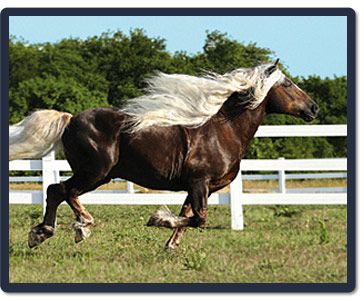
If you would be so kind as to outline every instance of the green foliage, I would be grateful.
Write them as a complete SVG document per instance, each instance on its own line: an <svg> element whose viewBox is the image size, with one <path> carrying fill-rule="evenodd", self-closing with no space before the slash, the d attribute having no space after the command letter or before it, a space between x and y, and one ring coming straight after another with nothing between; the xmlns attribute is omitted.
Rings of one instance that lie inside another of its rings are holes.
<svg viewBox="0 0 364 302"><path fill-rule="evenodd" d="M9 43L10 53L10 99L9 110L11 123L18 122L35 109L47 108L76 113L92 107L111 106L120 107L129 99L142 95L145 84L144 79L158 70L169 73L180 73L198 75L208 70L220 73L224 73L240 67L251 67L270 60L275 54L271 49L258 47L255 43L245 44L230 38L227 34L216 31L206 33L206 40L201 53L191 54L181 51L171 54L166 49L166 42L162 37L149 38L142 29L135 29L126 34L120 31L108 32L82 40L71 38L55 43L29 44L12 36ZM253 140L246 156L250 158L276 158L280 156L292 158L346 157L346 138L262 138ZM294 79L320 106L320 116L314 123L327 124L346 123L347 81L346 77L339 77L322 79L316 75L305 78L298 77ZM280 115L271 115L266 117L264 124L282 125L287 124L305 124L302 120L290 116Z"/></svg>
<svg viewBox="0 0 364 302"><path fill-rule="evenodd" d="M119 31L114 33L110 32L102 34L100 37L92 37L83 42L83 51L87 53L87 57L97 61L96 63L98 71L108 83L108 100L111 106L120 106L127 100L142 94L143 81L146 76L154 72L155 70L168 71L172 57L165 49L165 42L162 38L148 38L142 30L138 29L130 32L129 36Z"/></svg>
<svg viewBox="0 0 364 302"><path fill-rule="evenodd" d="M35 77L21 82L16 89L10 91L10 97L11 101L9 105L10 119L11 122L15 122L22 119L26 115L36 109L43 108L54 109L69 112L73 114L84 110L88 108L105 106L109 106L106 100L106 95L99 91L91 91L72 78L60 78L58 79L53 76L46 75L43 78L39 77Z"/></svg>
<svg viewBox="0 0 364 302"><path fill-rule="evenodd" d="M300 87L306 91L318 104L320 106L319 123L322 124L347 124L347 77L335 77L332 79L327 78L323 79L317 76L311 76L306 79L302 79L299 82ZM332 152L337 157L346 157L347 151L347 138L326 138L327 145L331 145Z"/></svg>
<svg viewBox="0 0 364 302"><path fill-rule="evenodd" d="M302 89L306 91L318 104L320 108L319 122L323 124L345 124L347 121L346 111L347 101L347 81L346 77L334 77L334 79L328 79L330 78L322 79L317 76L311 76L306 79L301 79L298 83Z"/></svg>
<svg viewBox="0 0 364 302"><path fill-rule="evenodd" d="M205 44L203 48L204 52L202 58L206 60L207 66L219 73L224 73L240 67L253 67L264 61L268 61L268 56L273 53L269 49L263 48L258 48L255 43L250 43L245 45L236 40L232 40L228 38L227 34L223 34L217 31L214 31L210 33L208 32Z"/></svg>
<svg viewBox="0 0 364 302"><path fill-rule="evenodd" d="M20 83L25 80L35 77L39 75L40 63L40 59L41 53L37 45L27 45L25 41L21 40L17 40L15 37L11 37L9 44L9 72L10 88L14 88Z"/></svg>

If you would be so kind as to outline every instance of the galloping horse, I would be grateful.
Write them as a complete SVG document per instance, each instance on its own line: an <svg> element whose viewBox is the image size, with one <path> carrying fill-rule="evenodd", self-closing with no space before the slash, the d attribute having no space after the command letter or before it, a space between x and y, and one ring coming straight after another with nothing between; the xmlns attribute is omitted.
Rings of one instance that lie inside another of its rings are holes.
<svg viewBox="0 0 364 302"><path fill-rule="evenodd" d="M61 143L66 157L73 171L73 176L64 182L50 185L47 190L47 204L43 222L31 229L28 240L29 247L35 247L54 234L57 208L64 199L75 213L77 221L73 225L78 242L88 237L94 220L90 213L80 204L79 196L119 177L151 189L181 191L187 191L188 195L178 217L167 210L159 210L148 220L148 225L171 228L174 232L165 245L170 249L178 248L185 227L200 227L206 222L208 197L214 192L228 185L239 174L239 163L246 153L247 148L265 115L271 113L289 114L311 122L318 115L318 106L296 85L278 69L278 60L273 64L264 64L251 68L241 68L223 75L211 73L200 77L184 75L159 73L148 80L148 88L144 96L131 100L121 109L104 108L90 109L73 116L69 114L52 110L37 111L10 129L10 159L41 157Z"/></svg>

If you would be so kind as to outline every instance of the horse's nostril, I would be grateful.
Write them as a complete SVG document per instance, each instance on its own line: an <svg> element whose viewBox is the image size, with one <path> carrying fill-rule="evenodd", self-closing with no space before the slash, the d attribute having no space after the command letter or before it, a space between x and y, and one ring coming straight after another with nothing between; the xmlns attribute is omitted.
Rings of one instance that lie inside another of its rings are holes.
<svg viewBox="0 0 364 302"><path fill-rule="evenodd" d="M311 110L313 114L317 114L319 110L319 108L317 104L313 104L311 107Z"/></svg>

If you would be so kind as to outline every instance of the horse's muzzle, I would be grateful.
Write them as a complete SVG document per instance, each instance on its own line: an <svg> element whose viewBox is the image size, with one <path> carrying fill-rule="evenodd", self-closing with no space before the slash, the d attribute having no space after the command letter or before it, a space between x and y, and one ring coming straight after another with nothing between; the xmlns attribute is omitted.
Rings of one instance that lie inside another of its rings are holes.
<svg viewBox="0 0 364 302"><path fill-rule="evenodd" d="M301 111L301 118L305 120L306 122L310 122L316 118L317 118L319 112L319 108L317 104L316 103L312 101L312 103L308 105L305 109Z"/></svg>

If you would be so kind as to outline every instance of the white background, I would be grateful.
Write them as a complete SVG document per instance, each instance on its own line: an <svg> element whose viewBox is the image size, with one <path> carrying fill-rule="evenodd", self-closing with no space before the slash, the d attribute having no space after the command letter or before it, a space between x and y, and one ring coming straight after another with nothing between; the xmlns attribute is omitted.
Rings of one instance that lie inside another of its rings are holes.
<svg viewBox="0 0 364 302"><path fill-rule="evenodd" d="M0 291L0 301L38 301L45 300L55 302L67 300L73 300L93 302L104 298L109 302L122 300L127 301L146 300L151 301L171 301L176 302L190 300L201 300L218 301L224 299L231 301L259 301L264 300L284 302L317 301L323 301L327 300L331 302L342 301L361 301L364 297L364 285L363 281L364 267L363 262L360 256L363 252L363 237L362 233L364 222L362 201L360 200L363 195L363 187L361 183L361 172L364 167L360 155L363 150L363 140L360 136L364 125L364 119L359 117L364 113L361 103L363 92L362 78L363 64L360 55L363 51L363 21L361 17L364 13L364 0L355 1L319 0L292 1L284 0L253 0L249 1L227 0L222 1L202 0L155 0L151 1L141 0L134 0L129 2L112 0L95 1L57 0L52 1L46 0L34 0L30 1L20 0L1 0L0 8L9 7L104 7L217 7L351 7L356 11L357 15L357 134L357 255L357 286L355 292L348 294L276 294L257 293L251 294L184 294L180 293L172 294L153 294L149 293L131 294L17 294L8 294Z"/></svg>

